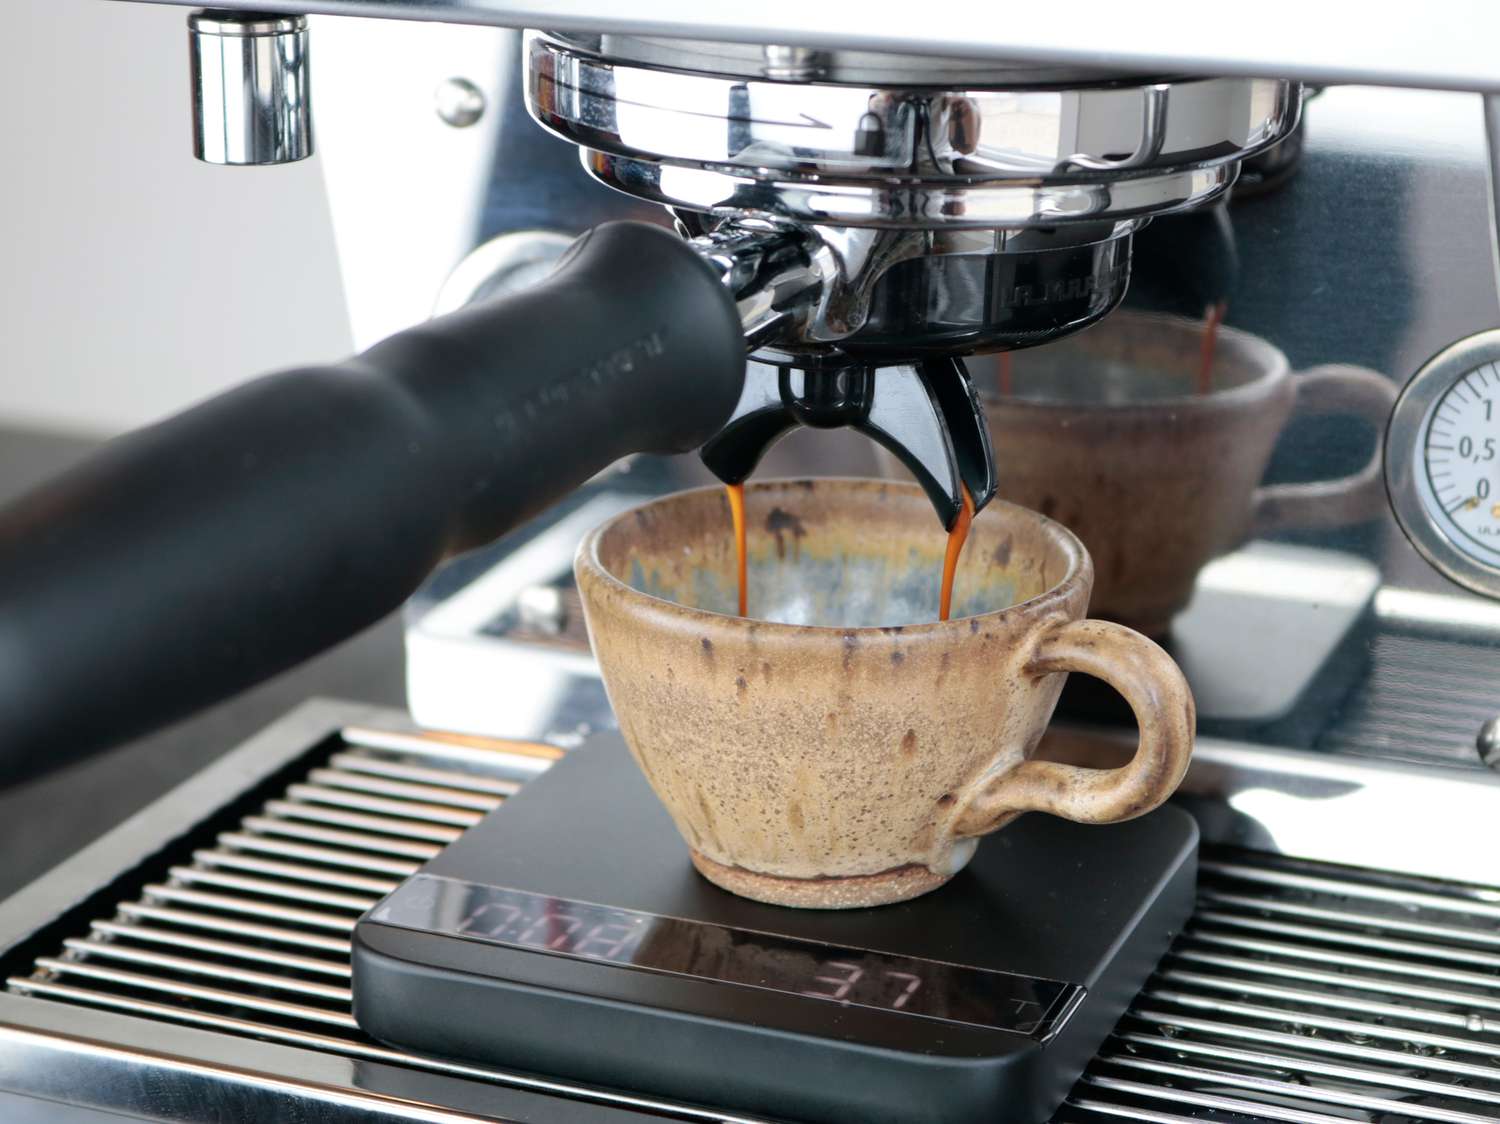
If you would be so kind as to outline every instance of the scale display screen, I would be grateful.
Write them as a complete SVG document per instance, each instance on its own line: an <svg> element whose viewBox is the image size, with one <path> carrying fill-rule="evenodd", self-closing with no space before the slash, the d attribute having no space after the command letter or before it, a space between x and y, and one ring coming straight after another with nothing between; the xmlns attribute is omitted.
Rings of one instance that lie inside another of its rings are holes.
<svg viewBox="0 0 1500 1124"><path fill-rule="evenodd" d="M423 874L409 879L374 909L369 920L396 927L546 954L783 993L806 998L1000 1030L1043 1040L1051 1035L1084 996L1081 985L925 959L840 947L788 936L758 932Z"/></svg>

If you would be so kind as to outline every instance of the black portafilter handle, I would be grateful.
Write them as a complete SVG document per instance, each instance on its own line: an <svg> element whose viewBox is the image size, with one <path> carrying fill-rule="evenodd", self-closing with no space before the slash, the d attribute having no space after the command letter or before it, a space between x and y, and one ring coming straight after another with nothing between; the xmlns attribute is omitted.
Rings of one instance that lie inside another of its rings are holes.
<svg viewBox="0 0 1500 1124"><path fill-rule="evenodd" d="M596 228L573 245L549 279L523 292L475 305L403 332L340 364L292 370L258 379L174 417L117 439L82 464L0 512L0 783L20 779L165 724L281 671L357 632L396 608L444 558L496 539L625 454L689 452L722 427L741 394L746 351L736 306L719 279L689 246L664 229L616 222Z"/></svg>
<svg viewBox="0 0 1500 1124"><path fill-rule="evenodd" d="M730 421L700 449L706 467L727 484L738 484L747 479L769 447L799 425L821 428L849 427L877 441L903 462L926 492L945 530L952 527L962 508L966 488L977 512L995 495L996 481L990 438L978 396L960 359L946 357L881 368L864 365L805 368L756 359L748 363L743 393Z"/></svg>

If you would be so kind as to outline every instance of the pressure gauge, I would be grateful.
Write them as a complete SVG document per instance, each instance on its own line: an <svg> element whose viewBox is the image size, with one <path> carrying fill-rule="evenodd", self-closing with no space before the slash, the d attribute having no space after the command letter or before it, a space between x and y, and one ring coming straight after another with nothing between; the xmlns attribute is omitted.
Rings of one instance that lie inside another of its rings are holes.
<svg viewBox="0 0 1500 1124"><path fill-rule="evenodd" d="M1412 544L1432 565L1455 582L1484 595L1500 598L1500 330L1489 330L1464 339L1439 352L1414 375L1396 402L1386 436L1385 469L1391 503L1399 522Z"/></svg>

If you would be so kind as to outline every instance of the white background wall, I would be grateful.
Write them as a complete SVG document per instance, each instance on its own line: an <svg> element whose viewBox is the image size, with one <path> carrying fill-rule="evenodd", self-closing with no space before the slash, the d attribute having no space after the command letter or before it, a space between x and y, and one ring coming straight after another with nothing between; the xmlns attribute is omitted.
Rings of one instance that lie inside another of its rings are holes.
<svg viewBox="0 0 1500 1124"><path fill-rule="evenodd" d="M185 8L95 0L5 0L5 34L0 45L0 222L0 422L20 421L85 432L108 432L143 423L261 371L347 354L351 342L319 158L274 168L218 168L192 159Z"/></svg>

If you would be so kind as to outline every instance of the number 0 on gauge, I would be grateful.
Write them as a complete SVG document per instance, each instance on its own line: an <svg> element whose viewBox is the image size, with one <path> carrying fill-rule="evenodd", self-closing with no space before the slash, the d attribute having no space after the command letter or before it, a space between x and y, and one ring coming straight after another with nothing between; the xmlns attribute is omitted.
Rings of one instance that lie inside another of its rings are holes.
<svg viewBox="0 0 1500 1124"><path fill-rule="evenodd" d="M1463 339L1440 352L1415 374L1396 403L1386 437L1385 470L1392 507L1406 535L1421 554L1446 576L1472 590L1500 599L1500 330L1491 330Z"/></svg>

